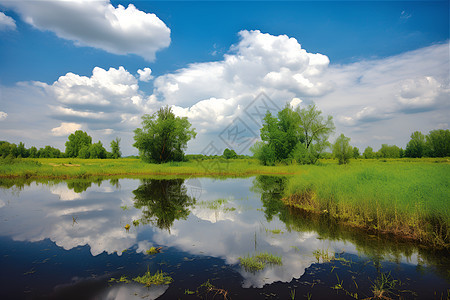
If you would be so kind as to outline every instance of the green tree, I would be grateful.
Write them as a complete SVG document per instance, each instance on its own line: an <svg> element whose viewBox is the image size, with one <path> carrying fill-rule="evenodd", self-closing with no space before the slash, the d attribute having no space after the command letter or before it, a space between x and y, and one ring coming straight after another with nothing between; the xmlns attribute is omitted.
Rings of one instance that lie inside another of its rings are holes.
<svg viewBox="0 0 450 300"><path fill-rule="evenodd" d="M191 138L195 138L196 134L195 129L191 129L191 124L186 117L181 118L175 116L170 107L166 106L159 109L160 110L152 115L143 115L142 120L143 128L138 128L134 130L135 135L134 137L135 143L132 145L139 150L141 159L148 162L161 163L169 161L182 161L184 157L184 152L187 147L187 143Z"/></svg>
<svg viewBox="0 0 450 300"><path fill-rule="evenodd" d="M375 153L373 152L373 148L369 146L367 147L366 147L363 153L363 157L366 159L370 159L375 158Z"/></svg>
<svg viewBox="0 0 450 300"><path fill-rule="evenodd" d="M86 132L79 130L78 130L73 133L69 135L68 140L65 144L66 147L65 152L67 157L78 157L80 156L79 152L83 146L90 146L92 143L92 139Z"/></svg>
<svg viewBox="0 0 450 300"><path fill-rule="evenodd" d="M382 145L379 151L378 150L380 158L400 158L401 156L401 152L399 147L395 145L391 145L383 144Z"/></svg>
<svg viewBox="0 0 450 300"><path fill-rule="evenodd" d="M302 109L298 108L294 110L290 105L286 105L283 110L279 111L276 118L269 112L266 113L260 133L262 142L256 144L250 149L253 153L263 164L268 165L278 161L285 161L293 159L300 163L315 163L318 159L321 153L329 146L328 139L329 135L334 129L334 125L331 116L324 118L314 104Z"/></svg>
<svg viewBox="0 0 450 300"><path fill-rule="evenodd" d="M21 141L17 147L17 149L18 155L16 156L19 156L23 158L25 158L29 156L29 152L25 147L24 143L22 142Z"/></svg>
<svg viewBox="0 0 450 300"><path fill-rule="evenodd" d="M121 157L120 144L121 139L117 137L116 138L116 139L111 141L110 145L111 149L111 154L112 158L116 159Z"/></svg>
<svg viewBox="0 0 450 300"><path fill-rule="evenodd" d="M450 156L450 130L444 130L434 130L430 131L426 138L426 143L427 151L428 156L435 157L445 157Z"/></svg>
<svg viewBox="0 0 450 300"><path fill-rule="evenodd" d="M88 150L89 152L89 158L94 159L105 159L107 156L107 152L100 141L91 145L90 145Z"/></svg>
<svg viewBox="0 0 450 300"><path fill-rule="evenodd" d="M360 156L361 156L358 148L356 147L354 147L353 150L353 158L356 159L360 158Z"/></svg>
<svg viewBox="0 0 450 300"><path fill-rule="evenodd" d="M37 155L37 151L38 151L36 147L35 146L31 146L33 147L30 147L29 152L29 157L31 158L35 158L39 157Z"/></svg>
<svg viewBox="0 0 450 300"><path fill-rule="evenodd" d="M350 138L344 136L346 135L342 134L336 139L336 140L334 144L333 145L333 153L334 157L338 159L340 165L341 164L348 164L350 160L350 159L353 155L353 148L350 144Z"/></svg>
<svg viewBox="0 0 450 300"><path fill-rule="evenodd" d="M226 148L223 153L223 157L226 159L234 159L238 157L236 153L233 149L229 150L231 149Z"/></svg>

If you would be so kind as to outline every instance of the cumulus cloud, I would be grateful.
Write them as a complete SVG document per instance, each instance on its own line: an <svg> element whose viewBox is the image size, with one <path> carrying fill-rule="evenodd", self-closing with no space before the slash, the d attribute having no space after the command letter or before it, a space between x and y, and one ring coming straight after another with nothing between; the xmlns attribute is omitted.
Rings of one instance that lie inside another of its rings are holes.
<svg viewBox="0 0 450 300"><path fill-rule="evenodd" d="M56 127L51 130L53 135L56 136L65 136L70 134L82 128L82 125L77 123L70 123L62 122L60 126L58 127Z"/></svg>
<svg viewBox="0 0 450 300"><path fill-rule="evenodd" d="M5 120L8 116L8 114L2 111L0 111L0 121Z"/></svg>
<svg viewBox="0 0 450 300"><path fill-rule="evenodd" d="M127 8L121 5L114 7L109 0L93 1L89 0L77 1L17 1L1 0L0 3L4 6L12 9L19 13L25 22L41 30L48 30L54 32L58 37L73 41L77 46L86 46L98 48L114 54L136 54L150 61L154 60L156 51L168 47L170 43L170 29L154 14L138 10L133 4L129 4Z"/></svg>
<svg viewBox="0 0 450 300"><path fill-rule="evenodd" d="M89 124L90 129L106 131L103 133L112 134L114 129L122 129L128 126L135 126L137 120L136 116L141 114L142 111L149 112L148 104L154 103L150 99L146 99L143 93L139 89L138 80L126 70L122 67L105 70L99 67L95 67L90 77L69 73L61 77L51 85L40 82L34 84L41 87L51 96L56 100L56 104L50 106L51 114L53 118L63 121L62 126L52 129L53 135L64 135L68 130L81 127L80 123L84 123Z"/></svg>
<svg viewBox="0 0 450 300"><path fill-rule="evenodd" d="M322 81L320 76L328 66L330 60L325 55L309 53L303 49L296 39L285 35L275 36L255 30L251 31L239 31L240 40L239 44L231 46L230 53L225 55L223 60L214 62L196 63L172 73L161 76L155 79L154 95L170 104L188 106L193 105L199 101L214 98L228 99L246 94L257 95L259 91L263 90L271 96L288 94L302 96L322 95L330 91L331 86Z"/></svg>
<svg viewBox="0 0 450 300"><path fill-rule="evenodd" d="M152 74L151 76L152 70L149 68L144 68L143 70L139 69L137 72L139 75L139 80L142 81L147 82L154 78L153 77Z"/></svg>
<svg viewBox="0 0 450 300"><path fill-rule="evenodd" d="M10 17L5 15L3 12L0 12L0 31L5 30L15 30L16 28L16 24L13 18Z"/></svg>

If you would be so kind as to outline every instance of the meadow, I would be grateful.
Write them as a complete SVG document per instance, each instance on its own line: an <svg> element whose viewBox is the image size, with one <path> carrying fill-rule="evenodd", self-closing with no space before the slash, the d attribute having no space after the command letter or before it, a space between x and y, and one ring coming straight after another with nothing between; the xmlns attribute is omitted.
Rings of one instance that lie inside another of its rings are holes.
<svg viewBox="0 0 450 300"><path fill-rule="evenodd" d="M449 196L450 166L448 158L396 159L366 159L354 160L348 165L338 165L335 160L322 160L316 165L289 165L263 166L253 159L226 159L193 160L185 162L174 162L163 164L146 164L137 159L126 158L120 159L86 159L61 158L57 159L28 159L0 160L0 179L7 180L73 179L110 176L121 177L150 176L215 176L229 177L250 176L263 174L272 175L285 175L289 178L283 197L284 204L316 215L327 216L349 226L357 227L378 233L384 233L438 247L450 248L450 205Z"/></svg>

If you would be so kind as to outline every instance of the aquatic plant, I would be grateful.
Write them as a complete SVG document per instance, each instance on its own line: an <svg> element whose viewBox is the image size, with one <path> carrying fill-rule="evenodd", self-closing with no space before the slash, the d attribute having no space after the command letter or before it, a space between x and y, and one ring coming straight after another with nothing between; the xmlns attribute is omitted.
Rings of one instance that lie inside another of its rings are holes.
<svg viewBox="0 0 450 300"><path fill-rule="evenodd" d="M150 271L148 269L147 271L144 275L133 278L133 281L135 281L144 285L148 287L152 285L156 285L169 284L173 282L173 278L171 277L166 273L159 271L152 275Z"/></svg>
<svg viewBox="0 0 450 300"><path fill-rule="evenodd" d="M322 262L329 262L334 259L334 252L329 252L328 249L318 249L313 251L313 254L317 260L318 264L320 261L321 258L322 260Z"/></svg>
<svg viewBox="0 0 450 300"><path fill-rule="evenodd" d="M381 273L375 280L372 285L373 298L376 299L390 299L388 295L392 293L396 286L398 282L398 280L396 280L391 276L390 272L388 273Z"/></svg>
<svg viewBox="0 0 450 300"><path fill-rule="evenodd" d="M244 257L239 257L240 263L241 266L247 271L253 272L257 271L262 270L266 267L267 264L280 265L282 265L282 258L278 256L276 256L267 252L259 252L261 253L257 253L252 256L249 255Z"/></svg>
<svg viewBox="0 0 450 300"><path fill-rule="evenodd" d="M217 295L221 295L225 300L228 299L228 291L227 291L224 289L218 288L211 284L209 280L208 280L202 284L197 288L196 292L198 296L202 296L204 294L206 298L208 294L210 294L214 293L213 297L212 295L213 300Z"/></svg>
<svg viewBox="0 0 450 300"><path fill-rule="evenodd" d="M127 223L124 227L126 230L127 232L129 230L131 226L128 224Z"/></svg>
<svg viewBox="0 0 450 300"><path fill-rule="evenodd" d="M153 246L148 250L147 249L146 254L149 255L153 255L159 253L160 253L160 252L162 248L163 247L159 247L157 248Z"/></svg>

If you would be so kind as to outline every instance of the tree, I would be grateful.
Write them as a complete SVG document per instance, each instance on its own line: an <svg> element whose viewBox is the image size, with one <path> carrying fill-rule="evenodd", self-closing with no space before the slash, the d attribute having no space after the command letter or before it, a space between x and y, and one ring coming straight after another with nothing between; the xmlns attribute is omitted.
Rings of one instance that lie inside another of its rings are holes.
<svg viewBox="0 0 450 300"><path fill-rule="evenodd" d="M270 112L266 113L260 133L262 142L256 144L250 149L259 160L264 164L272 164L278 161L285 161L293 159L300 163L315 163L323 151L329 146L328 139L329 134L335 129L330 115L326 119L321 115L321 111L317 110L314 104L302 109L298 108L295 110L287 104L284 109L278 112L277 117L272 116Z"/></svg>
<svg viewBox="0 0 450 300"><path fill-rule="evenodd" d="M405 156L408 157L421 157L425 155L426 142L425 137L420 131L414 131L411 135L411 139L406 146L405 152Z"/></svg>
<svg viewBox="0 0 450 300"><path fill-rule="evenodd" d="M148 162L161 163L169 161L181 161L184 157L184 151L187 147L187 143L191 138L195 138L196 134L195 129L191 129L191 124L186 117L181 118L175 116L170 107L166 106L159 109L159 111L151 115L146 114L142 118L142 122L143 128L138 128L134 130L135 135L134 137L135 143L132 145L139 150L141 159Z"/></svg>
<svg viewBox="0 0 450 300"><path fill-rule="evenodd" d="M231 150L227 148L226 148L223 153L223 157L226 159L234 159L238 157L236 153L233 149Z"/></svg>
<svg viewBox="0 0 450 300"><path fill-rule="evenodd" d="M353 150L353 158L356 159L360 158L360 156L361 156L358 148L356 147L354 147Z"/></svg>
<svg viewBox="0 0 450 300"><path fill-rule="evenodd" d="M391 145L383 144L382 145L379 151L379 157L382 158L400 158L401 156L401 152L399 147L395 145Z"/></svg>
<svg viewBox="0 0 450 300"><path fill-rule="evenodd" d="M444 130L434 130L430 131L426 138L426 143L427 151L428 156L435 157L443 157L450 156L450 130Z"/></svg>
<svg viewBox="0 0 450 300"><path fill-rule="evenodd" d="M73 133L69 135L68 140L65 144L66 148L65 152L67 157L76 157L80 156L79 153L82 147L85 146L90 146L92 143L92 139L86 132L79 130L78 130Z"/></svg>
<svg viewBox="0 0 450 300"><path fill-rule="evenodd" d="M93 159L97 158L98 159L105 159L107 156L107 152L100 141L91 145L90 145L88 150L89 152L89 158Z"/></svg>
<svg viewBox="0 0 450 300"><path fill-rule="evenodd" d="M375 157L375 153L373 152L373 148L369 146L367 147L366 148L363 153L363 157L366 159L371 159Z"/></svg>
<svg viewBox="0 0 450 300"><path fill-rule="evenodd" d="M111 154L112 158L116 159L121 157L120 144L121 139L117 137L116 138L116 139L111 141L110 145L111 149Z"/></svg>
<svg viewBox="0 0 450 300"><path fill-rule="evenodd" d="M350 138L344 136L346 135L342 134L336 139L336 140L334 144L333 145L333 153L334 157L338 159L340 165L341 164L348 164L350 159L353 155L353 148L350 144Z"/></svg>

